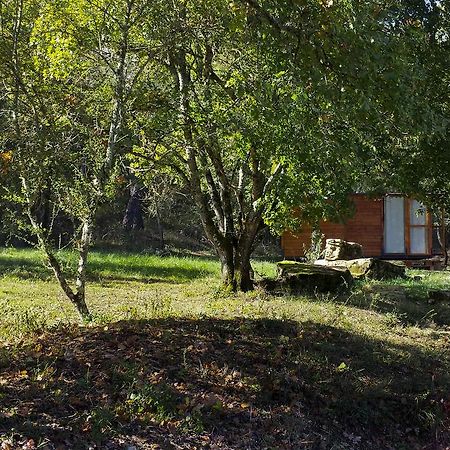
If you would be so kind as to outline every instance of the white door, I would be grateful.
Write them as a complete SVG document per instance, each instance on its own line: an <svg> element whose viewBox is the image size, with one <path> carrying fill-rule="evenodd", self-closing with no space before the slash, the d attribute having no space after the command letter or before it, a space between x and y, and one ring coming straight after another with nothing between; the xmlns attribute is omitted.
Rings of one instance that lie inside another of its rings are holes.
<svg viewBox="0 0 450 450"><path fill-rule="evenodd" d="M405 207L404 197L386 196L384 203L384 253L389 254L405 254Z"/></svg>

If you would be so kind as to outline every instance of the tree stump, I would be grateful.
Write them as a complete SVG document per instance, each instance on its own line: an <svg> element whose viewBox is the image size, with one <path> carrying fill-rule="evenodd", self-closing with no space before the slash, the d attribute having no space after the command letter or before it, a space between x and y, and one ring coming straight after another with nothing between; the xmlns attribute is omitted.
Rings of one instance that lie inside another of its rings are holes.
<svg viewBox="0 0 450 450"><path fill-rule="evenodd" d="M277 274L276 285L278 288L286 290L292 293L297 293L305 291L312 292L337 292L341 290L348 289L353 283L353 278L349 270L344 267L322 267L312 264L303 263L288 261L284 261L277 264Z"/></svg>
<svg viewBox="0 0 450 450"><path fill-rule="evenodd" d="M317 260L315 264L322 267L344 267L348 269L354 278L362 278L376 280L383 280L406 277L406 266L401 262L395 262L382 260L374 258L358 258L360 259L348 260L336 260L332 261L322 260Z"/></svg>

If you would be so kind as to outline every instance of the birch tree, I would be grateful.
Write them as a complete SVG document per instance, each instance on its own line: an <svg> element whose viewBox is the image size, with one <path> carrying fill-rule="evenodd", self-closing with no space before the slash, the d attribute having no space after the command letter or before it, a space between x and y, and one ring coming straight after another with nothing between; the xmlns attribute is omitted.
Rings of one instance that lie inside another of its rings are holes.
<svg viewBox="0 0 450 450"><path fill-rule="evenodd" d="M147 2L128 0L112 3L98 0L51 2L34 2L30 0L11 0L1 9L2 39L8 49L2 53L2 73L6 91L3 115L9 122L9 128L2 133L8 135L7 144L13 159L12 164L21 186L21 194L10 192L11 196L21 203L39 247L44 253L64 293L75 306L83 320L91 318L86 301L86 281L88 256L95 215L99 204L105 200L113 178L117 160L131 142L126 123L128 114L132 109L131 98L148 58L142 56L142 42L137 43L142 18L146 15ZM44 188L50 190L54 218L61 211L75 219L77 227L74 243L79 255L74 288L70 283L56 254L51 237L51 227L46 227L35 216L35 201Z"/></svg>

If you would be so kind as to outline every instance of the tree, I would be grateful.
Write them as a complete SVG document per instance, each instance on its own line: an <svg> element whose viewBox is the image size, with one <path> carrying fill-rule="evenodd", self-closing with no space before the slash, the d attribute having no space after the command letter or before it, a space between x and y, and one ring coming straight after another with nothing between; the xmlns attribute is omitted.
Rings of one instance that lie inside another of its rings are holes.
<svg viewBox="0 0 450 450"><path fill-rule="evenodd" d="M44 252L62 289L84 319L91 318L86 302L86 271L92 228L99 203L106 199L114 176L117 158L130 143L130 134L127 130L127 116L131 113L133 96L141 74L148 61L147 53L143 53L138 31L149 5L144 1L126 0L112 4L99 0L48 2L34 2L30 0L14 0L7 3L1 11L1 29L3 48L1 70L7 88L3 113L9 125L2 131L4 144L11 153L15 180L9 191L10 197L22 205L22 210L27 216L38 245ZM51 236L51 221L42 222L36 215L36 204L43 191L51 198L52 219L62 211L75 219L77 226L75 242L79 256L75 287L71 287L55 252ZM20 179L21 189L16 184Z"/></svg>
<svg viewBox="0 0 450 450"><path fill-rule="evenodd" d="M400 176L400 181L405 187L405 191L420 198L439 218L442 234L439 238L444 256L444 265L448 264L448 253L446 240L448 221L444 218L450 209L450 182L448 174L450 173L450 125L448 119L450 108L450 62L448 56L450 49L450 5L448 1L440 2L434 1L412 10L411 14L415 14L418 21L426 32L427 39L422 47L418 51L420 62L425 71L423 99L434 114L429 118L432 125L431 132L421 135L416 150L411 156L409 167Z"/></svg>
<svg viewBox="0 0 450 450"><path fill-rule="evenodd" d="M130 187L130 197L128 201L124 216L122 223L124 228L127 230L140 230L144 229L143 210L142 203L144 195L144 189L135 182L131 182Z"/></svg>
<svg viewBox="0 0 450 450"><path fill-rule="evenodd" d="M253 286L250 259L256 237L266 224L279 230L293 222L292 208L301 207L301 221L316 221L321 217L342 214L349 193L355 186L358 174L379 135L380 129L393 140L402 134L394 119L406 102L400 98L412 80L408 75L411 61L405 41L391 26L391 16L397 11L377 2L367 5L356 1L336 4L332 2L302 3L243 0L227 3L222 1L176 2L165 18L166 31L162 45L166 50L157 60L165 70L160 79L162 95L170 99L165 106L166 110L177 107L177 118L169 117L159 131L153 120L144 133L151 144L135 150L153 165L171 167L190 189L200 214L205 233L221 259L223 282L232 289L248 290ZM176 104L168 92L175 90Z"/></svg>

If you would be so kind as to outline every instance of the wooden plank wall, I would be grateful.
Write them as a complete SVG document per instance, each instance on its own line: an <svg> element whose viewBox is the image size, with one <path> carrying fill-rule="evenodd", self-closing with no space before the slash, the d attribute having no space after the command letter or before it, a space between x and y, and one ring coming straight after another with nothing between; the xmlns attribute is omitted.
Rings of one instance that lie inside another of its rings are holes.
<svg viewBox="0 0 450 450"><path fill-rule="evenodd" d="M371 199L364 195L356 194L351 197L355 205L355 215L344 223L334 223L325 221L320 224L321 230L325 237L324 239L337 238L360 243L363 247L363 252L365 257L381 256L383 248L383 198ZM304 249L309 248L311 240L311 231L310 227L305 226L299 232L287 231L282 235L281 243L285 258L296 258L304 256Z"/></svg>

